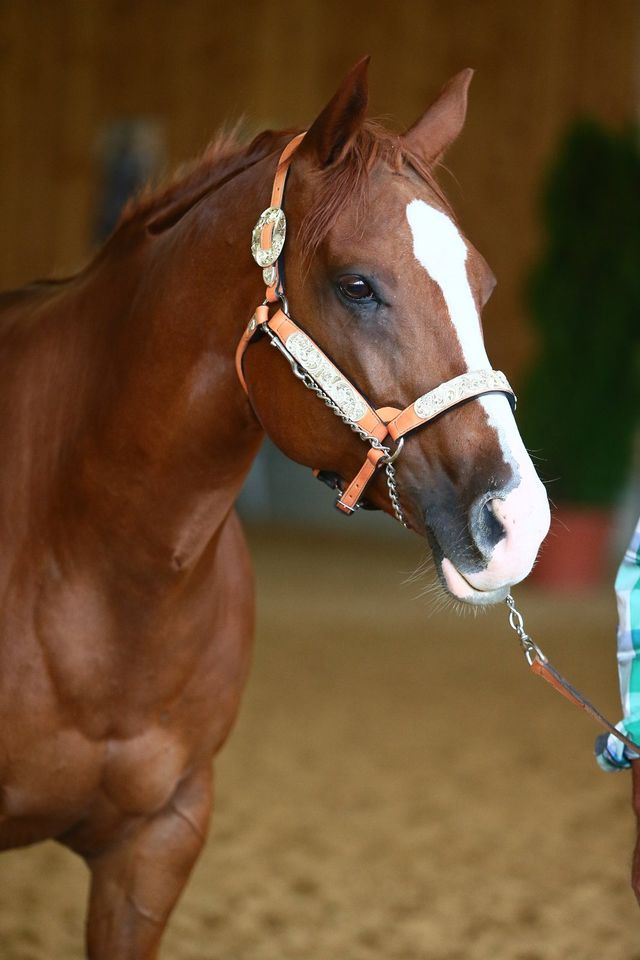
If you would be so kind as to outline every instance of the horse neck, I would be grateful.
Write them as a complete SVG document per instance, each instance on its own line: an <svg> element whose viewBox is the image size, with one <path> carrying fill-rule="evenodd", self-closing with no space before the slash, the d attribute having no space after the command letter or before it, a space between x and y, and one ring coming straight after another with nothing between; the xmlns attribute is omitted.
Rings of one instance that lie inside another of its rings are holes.
<svg viewBox="0 0 640 960"><path fill-rule="evenodd" d="M83 296L86 304L99 312L103 348L99 352L101 368L93 372L100 387L74 461L67 505L72 512L76 503L91 514L91 528L126 551L126 562L136 567L193 567L227 517L262 438L262 431L237 380L234 363L235 346L261 295L260 272L247 253L251 227L268 198L269 163L262 163L204 199L174 225L154 235L134 219L113 238L95 264Z"/></svg>

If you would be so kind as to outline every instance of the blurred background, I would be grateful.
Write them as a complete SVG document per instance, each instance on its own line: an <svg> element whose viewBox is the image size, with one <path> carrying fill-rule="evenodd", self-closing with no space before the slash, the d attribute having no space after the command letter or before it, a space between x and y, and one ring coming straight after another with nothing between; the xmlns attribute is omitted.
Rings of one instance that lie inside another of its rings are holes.
<svg viewBox="0 0 640 960"><path fill-rule="evenodd" d="M522 428L556 505L556 520L533 584L520 591L535 637L616 718L614 570L640 508L638 429L640 366L638 114L640 106L640 4L635 0L318 0L0 0L0 284L5 288L79 269L113 225L123 202L141 183L197 155L219 127L241 122L248 138L264 127L306 126L330 97L344 72L362 55L370 52L371 113L401 129L415 121L448 78L466 65L476 69L465 131L448 156L441 180L467 234L490 263L499 284L483 315L489 355L521 394ZM258 658L239 727L221 762L219 809L212 843L172 927L165 956L183 958L473 958L639 960L640 924L626 881L633 833L625 778L600 775L590 759L592 728L527 678L508 637L502 610L473 621L431 610L423 582L401 585L423 559L423 546L385 517L361 513L349 522L332 510L330 493L266 444L240 502L259 567ZM80 956L83 869L57 848L46 846L0 860L0 959Z"/></svg>

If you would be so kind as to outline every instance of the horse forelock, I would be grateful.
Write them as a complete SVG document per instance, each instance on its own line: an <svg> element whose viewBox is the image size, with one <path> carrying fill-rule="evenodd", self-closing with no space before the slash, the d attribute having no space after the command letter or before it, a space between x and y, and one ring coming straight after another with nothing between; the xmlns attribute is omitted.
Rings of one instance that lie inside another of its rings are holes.
<svg viewBox="0 0 640 960"><path fill-rule="evenodd" d="M379 121L367 120L361 128L346 154L337 162L317 171L314 178L316 190L301 227L300 247L302 259L308 261L348 206L355 210L356 222L363 224L367 209L369 179L371 172L377 163L385 164L393 173L400 173L408 168L421 180L426 183L452 218L454 213L435 178L432 166L422 157L410 149L401 136L388 130Z"/></svg>

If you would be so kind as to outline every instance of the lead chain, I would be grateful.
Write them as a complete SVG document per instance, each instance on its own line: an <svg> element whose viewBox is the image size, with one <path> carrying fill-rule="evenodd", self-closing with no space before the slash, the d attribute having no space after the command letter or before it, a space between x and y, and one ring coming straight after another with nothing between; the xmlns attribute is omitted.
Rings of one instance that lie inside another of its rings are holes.
<svg viewBox="0 0 640 960"><path fill-rule="evenodd" d="M524 626L524 618L517 608L514 600L510 593L508 594L505 601L509 610L508 620L510 626L517 635L522 647L525 656L530 666L537 659L543 663L547 663L547 658L542 651L526 632Z"/></svg>
<svg viewBox="0 0 640 960"><path fill-rule="evenodd" d="M405 520L400 503L397 487L395 467L392 463L387 463L385 470L389 496L396 519L408 530L408 526Z"/></svg>

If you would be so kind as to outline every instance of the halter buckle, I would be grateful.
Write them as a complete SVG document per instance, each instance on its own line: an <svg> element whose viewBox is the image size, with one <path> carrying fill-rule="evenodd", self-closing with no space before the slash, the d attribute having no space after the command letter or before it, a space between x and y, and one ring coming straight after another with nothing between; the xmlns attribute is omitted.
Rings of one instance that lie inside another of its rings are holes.
<svg viewBox="0 0 640 960"><path fill-rule="evenodd" d="M334 504L335 508L345 515L350 516L354 514L360 507L360 502L358 502L352 506L344 502L341 495L335 500Z"/></svg>

